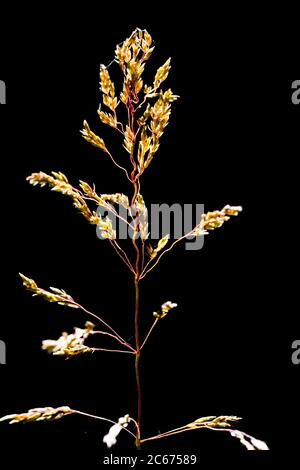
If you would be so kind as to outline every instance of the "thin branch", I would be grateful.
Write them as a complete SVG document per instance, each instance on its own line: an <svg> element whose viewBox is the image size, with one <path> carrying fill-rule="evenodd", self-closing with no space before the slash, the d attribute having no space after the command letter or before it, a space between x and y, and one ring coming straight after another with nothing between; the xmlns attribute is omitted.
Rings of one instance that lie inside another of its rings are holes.
<svg viewBox="0 0 300 470"><path fill-rule="evenodd" d="M142 344L140 348L140 350L142 349L147 341L158 321L158 318L156 318L151 327Z"/></svg>
<svg viewBox="0 0 300 470"><path fill-rule="evenodd" d="M103 324L117 337L122 341L124 345L131 349L131 347L115 330L107 323L100 317L92 312L91 312L75 301L71 302L70 302L77 306L80 309L89 315L96 319Z"/></svg>
<svg viewBox="0 0 300 470"><path fill-rule="evenodd" d="M135 353L134 347L133 349L128 343L125 343L122 341L116 336L110 333L102 331L94 331L94 329L91 333L92 335L99 334L108 336L113 338L119 342L121 344L125 346L130 347L131 350Z"/></svg>
<svg viewBox="0 0 300 470"><path fill-rule="evenodd" d="M126 253L119 245L115 240L109 240L110 243L115 250L118 255L123 261L127 266L134 275L135 273L134 269Z"/></svg>
<svg viewBox="0 0 300 470"><path fill-rule="evenodd" d="M119 124L121 129L117 129L120 131L121 131L121 132L124 136L124 131L125 133L124 129L123 124L122 122L117 122L117 124Z"/></svg>
<svg viewBox="0 0 300 470"><path fill-rule="evenodd" d="M175 245L179 242L183 240L189 236L193 234L194 229L193 228L190 232L184 235L178 239L174 241L170 247L162 252L156 260L156 261L147 271L147 268L150 264L152 260L152 259L149 260L141 274L140 279L143 279L148 273L152 271L157 264L158 264L161 259L163 255L172 250Z"/></svg>
<svg viewBox="0 0 300 470"><path fill-rule="evenodd" d="M182 433L188 431L190 431L198 429L207 429L219 431L224 431L231 432L234 430L231 428L215 428L205 424L202 424L204 425L191 427L186 425L157 435L149 438L144 439L140 442L142 442L159 439L166 437L168 437Z"/></svg>
<svg viewBox="0 0 300 470"><path fill-rule="evenodd" d="M111 352L124 353L131 354L135 354L135 351L128 351L112 349L100 348L89 348L93 351Z"/></svg>
<svg viewBox="0 0 300 470"><path fill-rule="evenodd" d="M150 441L160 439L181 433L186 431L190 431L196 429L196 428L189 428L185 427L175 429L171 431L153 436L149 438L143 439L142 438L141 443L148 441ZM199 427L197 428L197 429L201 428ZM203 427L204 429L204 426Z"/></svg>
<svg viewBox="0 0 300 470"><path fill-rule="evenodd" d="M128 180L131 181L131 180L126 169L117 163L110 152L109 152L108 149L105 150L107 154L108 154L115 166L116 166L120 169L122 169L125 173Z"/></svg>
<svg viewBox="0 0 300 470"><path fill-rule="evenodd" d="M81 411L75 410L71 409L73 410L71 410L73 414L77 414L94 419L96 419L108 422L112 424L118 424L118 423L114 421L107 418L101 417L87 413ZM123 427L123 429L135 438L135 435L127 428ZM134 422L136 421L131 418L129 419Z"/></svg>
<svg viewBox="0 0 300 470"><path fill-rule="evenodd" d="M115 129L123 135L124 135L124 130L123 125L120 121L119 123L117 117L116 109L114 109L114 116L116 125ZM118 124L120 125L121 129L118 128ZM120 103L119 101L118 104Z"/></svg>
<svg viewBox="0 0 300 470"><path fill-rule="evenodd" d="M152 88L154 89L150 90L144 99L137 107L135 110L136 111L140 109L147 101L148 99L149 101L149 96L147 96L147 95L151 94L156 93L157 89L158 88Z"/></svg>

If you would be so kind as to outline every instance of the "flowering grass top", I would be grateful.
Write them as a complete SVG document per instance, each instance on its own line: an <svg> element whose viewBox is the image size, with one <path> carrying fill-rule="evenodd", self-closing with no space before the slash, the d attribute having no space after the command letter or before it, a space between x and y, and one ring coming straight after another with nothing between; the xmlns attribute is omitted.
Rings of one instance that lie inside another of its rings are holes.
<svg viewBox="0 0 300 470"><path fill-rule="evenodd" d="M118 155L118 160L110 151L111 146L93 131L87 121L83 121L82 137L112 161L114 165L124 173L130 185L131 197L122 193L98 194L94 184L80 180L77 187L73 186L66 175L57 170L47 174L41 171L32 173L27 179L33 186L47 187L69 198L79 213L91 224L96 225L101 237L111 246L133 275L134 301L134 344L130 344L104 317L85 308L64 290L52 287L47 290L41 287L30 277L20 274L24 287L34 295L61 306L79 309L93 320L85 322L85 328L75 328L73 333L64 332L56 339L45 339L42 344L42 349L53 355L67 358L94 351L124 353L134 357L134 365L136 388L136 419L134 413L126 414L116 421L100 416L93 415L64 406L57 408L48 407L31 409L26 413L5 415L1 420L12 423L57 420L69 414L75 414L111 423L111 427L103 439L108 448L116 444L118 436L122 430L133 437L137 449L146 442L164 438L193 430L204 429L226 432L238 439L249 450L268 450L266 443L232 427L241 419L235 416L207 416L175 429L146 438L142 435L142 389L140 377L140 361L141 353L154 329L178 305L172 301L159 302L161 306L153 315L151 325L151 312L145 312L143 319L149 323L149 330L142 341L140 335L140 281L157 267L163 256L174 248L177 243L189 237L199 237L223 226L226 221L240 214L242 207L226 205L222 209L204 213L193 229L171 243L169 234L164 234L153 247L147 219L147 208L141 188L142 176L155 158L161 144L162 137L169 123L173 104L179 98L165 84L171 69L171 58L167 59L156 71L150 84L144 83L143 71L154 50L152 38L148 31L136 28L124 42L116 47L114 59L110 65L117 64L121 75L121 84L112 82L109 67L101 64L99 76L102 99L98 109L100 124L113 128L122 140L122 148L125 158ZM121 246L112 220L113 216L126 223L132 231L131 252ZM95 335L100 340L105 337L113 342L111 348L101 347L90 347L85 342ZM117 212L116 204L129 212L130 223ZM98 208L103 208L107 214L104 218Z"/></svg>

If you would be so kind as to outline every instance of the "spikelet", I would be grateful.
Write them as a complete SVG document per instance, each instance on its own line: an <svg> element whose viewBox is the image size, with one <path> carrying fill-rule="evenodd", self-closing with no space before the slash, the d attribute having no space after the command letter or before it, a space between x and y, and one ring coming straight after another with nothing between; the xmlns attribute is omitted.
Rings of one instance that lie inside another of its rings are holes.
<svg viewBox="0 0 300 470"><path fill-rule="evenodd" d="M113 240L116 239L116 232L113 228L113 226L112 222L107 215L106 219L102 219L99 215L97 225L100 231L100 234L103 239Z"/></svg>
<svg viewBox="0 0 300 470"><path fill-rule="evenodd" d="M169 311L177 307L178 305L175 303L170 302L172 301L168 301L161 305L161 307L160 311L153 312L153 316L159 320L163 318L167 315Z"/></svg>
<svg viewBox="0 0 300 470"><path fill-rule="evenodd" d="M65 416L73 413L73 410L67 406L60 406L62 407L54 408L50 407L38 408L30 409L28 412L20 414L15 414L7 415L1 418L0 422L10 420L9 424L22 423L26 423L36 421L50 421L57 420Z"/></svg>
<svg viewBox="0 0 300 470"><path fill-rule="evenodd" d="M67 178L64 174L60 172L56 172L52 171L52 176L42 172L37 173L33 173L25 179L34 186L39 185L43 187L47 185L54 191L73 197L74 197L78 194L75 188L69 183Z"/></svg>
<svg viewBox="0 0 300 470"><path fill-rule="evenodd" d="M153 259L157 256L157 255L167 244L171 235L168 234L161 239L160 239L156 248L155 249L149 244L147 248L148 254L152 260Z"/></svg>
<svg viewBox="0 0 300 470"><path fill-rule="evenodd" d="M104 151L107 151L104 141L104 140L91 131L91 130L86 120L85 119L83 123L84 129L80 131L83 137L86 141L90 143L94 146L99 148Z"/></svg>
<svg viewBox="0 0 300 470"><path fill-rule="evenodd" d="M242 419L236 416L218 416L220 417L212 416L207 416L209 417L204 417L197 419L191 423L188 424L187 427L192 428L196 428L205 426L213 428L221 428L230 427L233 423L238 421Z"/></svg>
<svg viewBox="0 0 300 470"><path fill-rule="evenodd" d="M155 77L153 87L155 89L159 88L162 82L166 80L168 76L171 66L170 67L171 58L169 58L157 71Z"/></svg>
<svg viewBox="0 0 300 470"><path fill-rule="evenodd" d="M84 198L86 196L91 199L99 205L104 207L109 208L105 200L100 197L96 192L94 186L93 188L84 181L80 181L80 186L84 193L70 185L66 177L61 173L52 172L53 177L42 172L39 173L34 173L27 178L30 183L34 185L38 184L42 187L48 185L54 191L59 192L70 197L73 201L74 206L92 225L98 225L102 220L102 218L89 208Z"/></svg>
<svg viewBox="0 0 300 470"><path fill-rule="evenodd" d="M101 110L101 107L99 107L98 112L97 110L99 116L102 123L110 126L116 129L117 125L116 117L109 113L107 113Z"/></svg>
<svg viewBox="0 0 300 470"><path fill-rule="evenodd" d="M69 295L63 290L52 287L50 287L51 292L38 287L34 280L27 277L21 273L19 274L23 282L23 286L29 291L33 293L33 296L39 296L51 303L54 302L59 303L57 304L74 308L78 308L73 298Z"/></svg>
<svg viewBox="0 0 300 470"><path fill-rule="evenodd" d="M229 220L231 216L237 216L242 210L242 206L233 206L227 205L220 211L218 210L211 212L206 213L202 215L200 224L197 225L193 231L193 235L197 236L206 234L210 231L220 227L227 221Z"/></svg>
<svg viewBox="0 0 300 470"><path fill-rule="evenodd" d="M90 322L86 322L85 329L77 328L74 329L74 333L70 334L63 332L61 336L56 340L44 340L42 343L42 349L47 351L50 354L69 357L93 351L92 349L84 345L84 341L93 332L94 324Z"/></svg>
<svg viewBox="0 0 300 470"><path fill-rule="evenodd" d="M104 65L100 65L100 88L103 94L103 104L107 106L110 110L114 112L117 106L118 101L116 96L115 98L115 88L113 82L111 81L109 73L107 69Z"/></svg>
<svg viewBox="0 0 300 470"><path fill-rule="evenodd" d="M148 227L148 211L142 195L138 193L133 207L131 209L131 214L135 214L135 222L137 227L137 231L136 235L139 233L142 240L147 240L149 236Z"/></svg>

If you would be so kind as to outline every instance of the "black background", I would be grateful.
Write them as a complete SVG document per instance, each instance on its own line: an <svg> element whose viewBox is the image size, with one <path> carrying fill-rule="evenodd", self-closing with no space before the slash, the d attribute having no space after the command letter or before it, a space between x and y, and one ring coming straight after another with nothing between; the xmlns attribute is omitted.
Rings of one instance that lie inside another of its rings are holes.
<svg viewBox="0 0 300 470"><path fill-rule="evenodd" d="M142 361L143 402L143 433L147 436L179 426L205 415L233 414L244 417L239 428L267 442L273 453L284 449L288 457L295 448L299 437L293 427L299 418L299 369L291 363L291 343L300 336L293 299L296 283L292 268L297 268L294 240L298 216L296 208L299 108L291 103L291 85L297 75L282 79L285 49L260 21L247 27L243 19L233 28L218 28L211 19L212 28L204 31L206 20L188 11L159 14L153 19L145 14L136 19L129 13L83 5L67 13L57 10L27 11L23 21L17 24L11 15L8 29L2 31L1 46L1 79L7 83L7 106L1 106L2 205L2 246L1 339L7 343L7 365L0 368L1 392L0 415L25 411L33 406L67 406L116 419L126 413L135 414L135 391L132 358L99 353L67 361L47 355L40 350L41 341L84 324L86 317L80 312L33 299L22 287L17 273L21 271L46 288L51 285L63 288L87 308L101 314L128 339L133 335L133 281L108 244L97 239L94 227L88 225L63 196L29 186L24 179L33 171L63 171L75 186L79 179L95 183L99 193L129 192L131 188L103 154L82 140L79 134L84 119L107 141L116 137L100 123L96 112L100 99L98 80L99 64L112 61L115 45L125 39L136 26L148 29L156 43L156 51L148 66L148 78L170 56L174 59L168 84L179 96L159 152L142 181L142 192L147 203L204 203L207 210L240 204L244 209L242 215L206 238L204 248L196 253L177 247L143 283L141 297L144 335L152 322L152 312L167 299L177 302L180 307L161 323L150 339ZM73 416L56 423L12 427L1 425L1 454L4 459L39 467L45 462L62 467L84 461L87 468L99 468L107 450L101 442L108 426ZM171 438L145 448L145 453L195 453L200 463L207 454L212 462L221 457L230 463L238 456L253 459L235 439L221 433L199 431ZM112 452L121 455L136 454L125 432ZM254 458L270 462L272 454L260 453ZM119 71L113 66L112 75Z"/></svg>

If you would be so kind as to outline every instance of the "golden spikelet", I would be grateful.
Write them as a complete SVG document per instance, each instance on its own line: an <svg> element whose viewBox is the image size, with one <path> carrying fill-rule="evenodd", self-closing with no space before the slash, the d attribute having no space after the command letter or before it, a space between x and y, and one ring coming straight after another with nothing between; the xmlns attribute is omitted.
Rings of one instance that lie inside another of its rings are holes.
<svg viewBox="0 0 300 470"><path fill-rule="evenodd" d="M171 66L170 64L171 60L171 58L169 58L157 71L155 77L153 87L155 89L159 88L162 82L166 80L168 76Z"/></svg>
<svg viewBox="0 0 300 470"><path fill-rule="evenodd" d="M102 138L101 138L91 131L91 130L86 120L83 123L84 129L80 131L83 137L86 141L90 143L94 146L99 148L104 151L107 151L105 144Z"/></svg>
<svg viewBox="0 0 300 470"><path fill-rule="evenodd" d="M49 302L55 302L62 305L74 308L78 308L73 298L69 295L63 290L52 287L50 287L50 291L43 289L39 288L33 279L27 277L21 273L19 273L23 283L23 285L28 291L32 292L33 296L39 296L48 301Z"/></svg>
<svg viewBox="0 0 300 470"><path fill-rule="evenodd" d="M28 412L20 414L15 414L7 415L1 418L0 422L9 420L11 422L8 424L22 423L26 423L34 421L50 421L57 420L65 416L73 413L73 411L70 407L66 406L62 406L58 408L47 407L30 409Z"/></svg>
<svg viewBox="0 0 300 470"><path fill-rule="evenodd" d="M212 212L208 212L202 215L200 224L197 225L193 231L193 235L197 236L206 234L210 231L220 227L233 216L237 216L242 210L242 206L233 206L227 205L221 210L217 210Z"/></svg>

